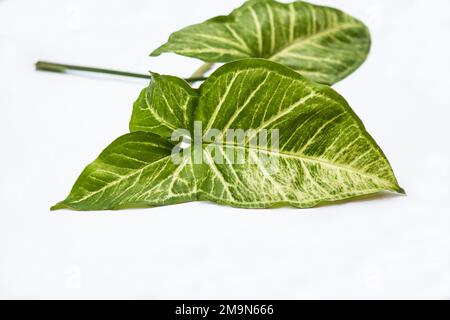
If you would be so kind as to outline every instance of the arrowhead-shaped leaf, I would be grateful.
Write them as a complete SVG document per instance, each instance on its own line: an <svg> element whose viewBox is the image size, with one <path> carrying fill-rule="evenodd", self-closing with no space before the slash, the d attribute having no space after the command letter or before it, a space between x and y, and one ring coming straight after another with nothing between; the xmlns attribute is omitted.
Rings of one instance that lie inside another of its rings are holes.
<svg viewBox="0 0 450 320"><path fill-rule="evenodd" d="M155 125L168 106L164 103L148 103L148 107L134 109L132 122L139 123L140 128L149 132L135 132L121 137L105 150L81 175L68 198L53 209L69 208L83 210L116 209L126 207L163 205L196 200L208 200L237 207L250 208L265 208L281 206L291 206L301 208L311 207L321 203L336 201L379 192L384 190L403 193L384 154L365 129L362 123L342 97L331 88L309 81L296 72L279 64L260 59L248 59L227 64L219 69L197 90L186 89L184 83L177 81L173 90L184 88L190 93L183 99L176 98L168 100L174 114L184 115L170 119L170 113L164 114L165 123L193 123L202 125L200 136L205 139L199 143L194 139L198 134L195 127L183 128L189 130L195 142L180 163L176 165L170 155L174 145L150 132L156 132L167 136L168 131ZM227 138L228 129L240 129L246 132L245 140L238 143ZM278 130L277 144L273 147L274 136L268 136L267 143L253 143L255 137L262 141L261 134L265 129L269 132ZM197 97L194 115L184 112L186 101L191 101L189 97ZM245 155L243 162L233 161L231 156L240 153ZM155 90L152 95L155 101L162 101L161 91ZM160 81L165 82L169 78L157 77L151 88L157 87ZM216 136L212 144L207 137L214 128ZM219 157L224 161L214 161ZM272 161L262 161L268 157ZM197 163L199 155L202 161Z"/></svg>
<svg viewBox="0 0 450 320"><path fill-rule="evenodd" d="M317 82L331 85L344 78L358 68L365 60L369 52L371 41L369 32L366 26L358 20L337 9L315 5L300 1L288 4L282 4L272 0L250 0L227 16L222 16L211 19L203 23L187 27L172 34L168 42L153 52L151 56L156 56L166 52L171 52L200 59L209 62L228 62L245 58L265 58L288 66L299 72L304 76Z"/></svg>

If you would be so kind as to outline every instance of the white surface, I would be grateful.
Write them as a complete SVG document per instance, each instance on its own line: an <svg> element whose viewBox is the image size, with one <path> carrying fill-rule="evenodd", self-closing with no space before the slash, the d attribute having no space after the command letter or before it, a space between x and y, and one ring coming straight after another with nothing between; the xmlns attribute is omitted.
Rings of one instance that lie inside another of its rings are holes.
<svg viewBox="0 0 450 320"><path fill-rule="evenodd" d="M187 77L200 63L196 60L170 55L150 59L148 53L166 40L171 31L216 15L227 13L242 1L181 0L99 1L80 0L50 1L0 0L0 297L5 298L374 298L450 298L450 103L449 93L450 49L448 39L450 32L449 1L402 0L338 1L314 1L338 7L360 18L370 26L373 36L373 50L362 68L335 87L348 100L387 155L408 196L388 196L307 210L241 210L205 203L196 203L145 210L97 213L50 212L48 207L65 197L81 170L111 141L127 131L132 104L146 81L51 74L33 71L33 63L40 59L145 72L149 70Z"/></svg>

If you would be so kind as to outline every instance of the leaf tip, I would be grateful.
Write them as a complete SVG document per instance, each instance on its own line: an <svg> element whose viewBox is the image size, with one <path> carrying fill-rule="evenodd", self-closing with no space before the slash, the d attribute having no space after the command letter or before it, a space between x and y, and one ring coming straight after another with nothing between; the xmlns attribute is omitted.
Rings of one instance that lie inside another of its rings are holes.
<svg viewBox="0 0 450 320"><path fill-rule="evenodd" d="M67 206L63 203L65 202L60 202L50 208L50 211L56 211L60 210L67 209Z"/></svg>
<svg viewBox="0 0 450 320"><path fill-rule="evenodd" d="M159 74L150 70L151 71L148 71L151 77L151 81L153 81L157 76L158 78Z"/></svg>
<svg viewBox="0 0 450 320"><path fill-rule="evenodd" d="M163 51L160 49L163 47L160 47L156 49L149 54L150 57L156 57L161 55Z"/></svg>
<svg viewBox="0 0 450 320"><path fill-rule="evenodd" d="M403 189L400 185L396 184L391 190L391 191L401 195L406 195L406 193L405 189Z"/></svg>

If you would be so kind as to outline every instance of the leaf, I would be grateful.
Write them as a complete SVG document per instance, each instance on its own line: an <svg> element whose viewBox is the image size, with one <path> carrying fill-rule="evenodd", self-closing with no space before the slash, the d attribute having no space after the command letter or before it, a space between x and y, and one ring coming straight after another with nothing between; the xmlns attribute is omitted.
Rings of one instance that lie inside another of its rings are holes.
<svg viewBox="0 0 450 320"><path fill-rule="evenodd" d="M200 59L209 62L228 62L245 58L265 58L288 66L299 72L310 79L320 83L331 85L346 77L359 67L367 57L371 45L370 34L366 26L358 20L337 9L315 5L300 1L288 4L282 4L272 0L252 0L246 2L243 6L233 11L230 15L217 17L200 24L187 27L172 34L168 42L153 52L151 56L157 56L165 52L171 52Z"/></svg>
<svg viewBox="0 0 450 320"><path fill-rule="evenodd" d="M173 131L179 128L184 128L188 129L192 126L194 108L197 104L198 94L196 90L191 88L184 80L171 76L162 76L152 72L152 79L148 87L142 91L138 99L133 106L133 112L130 124L130 132L143 131L150 132L165 137L170 137Z"/></svg>
<svg viewBox="0 0 450 320"><path fill-rule="evenodd" d="M81 210L100 210L163 205L196 200L196 189L193 169L187 156L178 166L171 160L171 153L174 146L170 143L159 137L150 133L140 132L135 132L120 137L104 150L99 157L83 171L74 186L69 196L63 201L54 206L52 210L64 209Z"/></svg>
<svg viewBox="0 0 450 320"><path fill-rule="evenodd" d="M180 165L175 164L170 155L174 145L151 133L145 132L135 132L121 137L106 149L81 175L68 198L53 209L101 210L141 206L154 206L198 200L206 200L242 208L266 208L284 206L306 208L325 203L376 193L384 190L403 193L384 154L365 129L362 123L342 97L332 89L308 80L296 72L279 64L261 59L248 59L230 63L220 68L209 77L197 91L198 99L193 118L203 128L198 132L198 127L188 127L195 142L185 153ZM153 123L154 119L143 111L134 109L133 119L145 129L149 128L146 121ZM245 140L239 143L234 139L229 139L227 129L241 129L246 132ZM260 135L265 129L270 133L279 130L278 145L271 144L278 139L269 134L266 145ZM231 161L237 154L244 154L244 161ZM253 144L253 137L258 137L259 144ZM210 137L211 129L215 129L215 137ZM153 98L159 100L156 96L161 91L155 91ZM196 139L198 135L204 139L200 143ZM171 108L180 108L178 103ZM223 161L213 161L221 157Z"/></svg>
<svg viewBox="0 0 450 320"><path fill-rule="evenodd" d="M289 205L300 208L312 207L325 202L331 202L379 192L385 190L403 193L385 156L376 143L366 131L362 123L343 98L331 88L309 81L290 69L275 63L257 59L250 59L227 64L214 73L200 88L200 98L194 120L204 122L204 133L210 128L218 128L223 136L228 128L248 130L252 129L257 133L263 130L279 129L279 148L275 150L253 146L248 142L239 145L226 141L226 146L215 148L215 152L225 154L226 147L245 149L246 159L256 159L255 163L233 164L226 160L223 164L212 163L202 170L209 176L201 178L199 199L245 208L263 208ZM271 167L257 160L260 153L272 156L278 163L276 174L271 174ZM206 159L214 156L205 148Z"/></svg>

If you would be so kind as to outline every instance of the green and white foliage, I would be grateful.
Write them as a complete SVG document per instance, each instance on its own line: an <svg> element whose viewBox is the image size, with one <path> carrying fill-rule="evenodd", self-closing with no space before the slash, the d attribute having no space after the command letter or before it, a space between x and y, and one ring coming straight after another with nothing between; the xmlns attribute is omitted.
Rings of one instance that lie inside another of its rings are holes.
<svg viewBox="0 0 450 320"><path fill-rule="evenodd" d="M138 99L134 104L133 109L132 118L130 122L130 131L148 131L167 138L171 137L173 131L182 128L190 129L194 110L198 100L198 95L197 91L193 89L183 80L179 78L171 76L162 76L153 72L152 80L147 88L142 91Z"/></svg>
<svg viewBox="0 0 450 320"><path fill-rule="evenodd" d="M197 58L207 62L228 62L245 58L263 58L286 65L299 72L304 76L317 82L330 85L344 78L358 68L366 59L371 46L370 34L366 26L360 21L337 9L315 5L300 1L288 4L284 4L271 0L250 0L227 16L220 16L199 24L187 27L172 34L168 42L153 52L151 56L157 56L165 52L172 52L186 56Z"/></svg>
<svg viewBox="0 0 450 320"><path fill-rule="evenodd" d="M68 198L54 206L52 210L64 209L83 210L100 210L152 206L179 203L195 200L197 196L193 167L186 160L177 166L171 159L171 153L174 145L158 136L147 132L134 132L120 137L104 150L97 159L84 170L74 185Z"/></svg>
<svg viewBox="0 0 450 320"><path fill-rule="evenodd" d="M83 172L66 200L57 205L54 209L94 210L163 205L198 200L206 200L242 208L266 208L284 206L304 208L384 191L403 193L385 156L344 99L331 88L312 82L289 68L263 59L248 59L230 63L218 69L197 89L187 88L185 83L178 79L155 76L148 90L152 91L152 100L140 98L135 106L130 127L133 132L120 138L111 145ZM171 151L175 145L156 135L168 136L169 128L181 124L194 136L192 125L194 121L203 123L203 137L213 128L222 136L229 129L241 129L256 135L259 131L279 129L279 146L276 150L250 143L251 135L241 145L225 139L213 145L200 145L203 163L194 164L191 148L187 150L179 163L172 162ZM247 161L237 164L229 158L229 148L235 152L244 151ZM261 155L268 155L278 160L275 168L260 160ZM220 153L225 161L217 163L213 160ZM166 87L164 99L158 86Z"/></svg>

